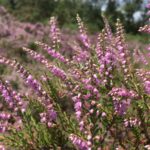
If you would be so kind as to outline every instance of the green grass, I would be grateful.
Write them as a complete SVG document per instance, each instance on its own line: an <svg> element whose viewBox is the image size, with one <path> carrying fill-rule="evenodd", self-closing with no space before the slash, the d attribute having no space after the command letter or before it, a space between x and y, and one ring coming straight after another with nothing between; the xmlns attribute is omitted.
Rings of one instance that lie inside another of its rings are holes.
<svg viewBox="0 0 150 150"><path fill-rule="evenodd" d="M143 44L149 44L150 39L148 35L142 34L135 34L137 35L130 34L126 34L126 37L127 41L136 41Z"/></svg>

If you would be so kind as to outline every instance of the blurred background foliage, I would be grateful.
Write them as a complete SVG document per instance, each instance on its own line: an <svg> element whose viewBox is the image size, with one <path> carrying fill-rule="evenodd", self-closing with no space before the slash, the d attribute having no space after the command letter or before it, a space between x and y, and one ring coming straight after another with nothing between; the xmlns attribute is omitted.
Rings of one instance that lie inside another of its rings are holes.
<svg viewBox="0 0 150 150"><path fill-rule="evenodd" d="M125 27L126 32L136 34L139 27L143 25L147 19L146 16L145 12L146 12L145 6L147 2L147 0L0 0L0 4L3 5L13 14L20 20L22 21L33 22L41 22L46 23L50 17L54 15L57 16L61 27L66 26L73 28L76 28L75 21L76 23L76 14L79 13L81 17L87 25L92 31L96 31L103 28L103 22L101 16L102 12L108 18L110 23L112 27L113 28L117 18L120 18Z"/></svg>

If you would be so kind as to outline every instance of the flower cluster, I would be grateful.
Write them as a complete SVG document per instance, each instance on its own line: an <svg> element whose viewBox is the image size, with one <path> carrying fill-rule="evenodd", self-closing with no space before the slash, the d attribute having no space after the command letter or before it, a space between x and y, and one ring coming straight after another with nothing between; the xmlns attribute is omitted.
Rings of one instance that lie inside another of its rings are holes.
<svg viewBox="0 0 150 150"><path fill-rule="evenodd" d="M0 63L5 64L9 66L14 68L21 76L24 80L28 87L30 87L40 98L39 100L42 105L45 106L46 110L46 114L48 117L46 118L51 118L52 115L53 117L54 112L55 112L53 108L53 106L51 98L47 95L46 91L43 90L39 82L35 79L33 77L29 72L25 70L23 66L18 63L14 60L10 60L5 58L6 57L1 57L0 59ZM48 122L54 121L56 118L52 117L54 118L53 119L47 120L48 125L50 123ZM10 102L9 105L11 104ZM7 97L7 94L6 95ZM56 114L55 116L56 117Z"/></svg>
<svg viewBox="0 0 150 150"><path fill-rule="evenodd" d="M74 103L74 107L76 112L75 115L76 113L76 117L79 121L81 117L82 106L82 103L80 99L81 96L79 95L77 96L76 96L72 98Z"/></svg>
<svg viewBox="0 0 150 150"><path fill-rule="evenodd" d="M18 127L19 129L22 124L22 120L20 116L19 115L20 112L24 113L26 111L27 103L27 102L23 100L23 98L20 93L15 92L17 91L12 90L10 86L9 86L6 81L5 85L1 80L0 83L0 93L3 98L5 103L2 103L1 108L1 109L5 110L7 106L8 110L8 112L6 111L2 111L0 114L0 132L6 132L9 127L12 126L12 124L9 120L13 118L15 122L15 123L19 124L16 126L14 123L13 126L13 127L17 129ZM4 105L6 102L6 106Z"/></svg>
<svg viewBox="0 0 150 150"><path fill-rule="evenodd" d="M114 88L109 92L111 93L109 93L113 100L114 108L116 113L120 115L122 115L126 114L127 108L130 106L131 100L137 97L136 93L134 91L128 90L124 88Z"/></svg>
<svg viewBox="0 0 150 150"><path fill-rule="evenodd" d="M120 24L120 20L118 20L116 25L117 29L116 27L117 30L116 35L116 43L115 41L116 48L118 52L118 58L122 68L125 78L126 81L130 75L129 74L129 65L128 63L129 59L128 61L129 57L129 53L126 43L125 45L124 32L123 27L121 23Z"/></svg>
<svg viewBox="0 0 150 150"><path fill-rule="evenodd" d="M68 59L67 59L61 54L54 49L51 48L51 47L44 43L40 42L35 42L36 44L40 46L46 51L47 51L48 54L54 58L60 60L62 62L67 63L68 61Z"/></svg>
<svg viewBox="0 0 150 150"><path fill-rule="evenodd" d="M91 149L86 141L75 135L71 134L69 137L69 138L76 147L80 150L91 150Z"/></svg>
<svg viewBox="0 0 150 150"><path fill-rule="evenodd" d="M80 34L80 38L82 42L87 49L91 48L91 44L87 34L86 31L86 30L82 21L78 14L77 15L78 26L79 28Z"/></svg>
<svg viewBox="0 0 150 150"><path fill-rule="evenodd" d="M142 84L144 87L145 92L148 94L150 94L150 72L142 69L137 69L136 72L137 75L142 82Z"/></svg>
<svg viewBox="0 0 150 150"><path fill-rule="evenodd" d="M66 74L63 70L59 68L54 65L51 65L48 61L43 55L33 51L34 50L29 49L24 47L23 50L29 53L32 58L45 65L53 75L58 77L63 80L67 79L66 78Z"/></svg>
<svg viewBox="0 0 150 150"><path fill-rule="evenodd" d="M128 127L140 126L141 122L136 118L128 118L130 119L126 119L124 120L124 124L127 128Z"/></svg>
<svg viewBox="0 0 150 150"><path fill-rule="evenodd" d="M149 34L150 33L150 29L149 25L145 25L144 27L140 27L139 31L142 32L148 33Z"/></svg>
<svg viewBox="0 0 150 150"><path fill-rule="evenodd" d="M14 109L12 110L17 111L19 110L23 112L25 111L26 107L26 102L24 102L20 93L18 93L10 88L9 86L8 88L8 84L4 85L0 80L0 92L5 101L10 109Z"/></svg>
<svg viewBox="0 0 150 150"><path fill-rule="evenodd" d="M112 72L113 72L113 68L114 68L116 64L115 57L115 52L113 48L112 49L113 44L114 43L110 41L113 40L112 33L110 28L108 24L106 19L104 17L104 19L106 23L105 30L101 31L103 32L99 34L97 40L96 48L95 48L98 60L100 66L99 69L99 73L101 77L101 84L106 85L109 83L110 84L113 84L111 83L110 82L110 81L113 77ZM106 44L108 46L103 46Z"/></svg>
<svg viewBox="0 0 150 150"><path fill-rule="evenodd" d="M90 56L88 51L83 51L77 47L77 49L75 49L75 54L77 54L73 56L73 60L76 62L80 63L84 62L83 63L87 61L89 59L89 55Z"/></svg>
<svg viewBox="0 0 150 150"><path fill-rule="evenodd" d="M50 36L52 40L53 46L53 48L56 48L58 45L59 44L61 43L60 33L61 35L60 30L58 27L57 23L57 19L55 17L51 17L50 20L49 24L50 22Z"/></svg>

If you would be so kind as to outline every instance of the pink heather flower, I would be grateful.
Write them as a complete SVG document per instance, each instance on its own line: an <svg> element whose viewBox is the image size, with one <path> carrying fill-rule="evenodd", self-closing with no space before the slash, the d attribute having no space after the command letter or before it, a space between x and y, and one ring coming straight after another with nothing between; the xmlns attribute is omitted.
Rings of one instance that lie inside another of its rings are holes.
<svg viewBox="0 0 150 150"><path fill-rule="evenodd" d="M77 15L77 20L80 34L80 38L82 42L87 49L91 48L91 44L87 34L86 31L86 30L82 21L78 14Z"/></svg>
<svg viewBox="0 0 150 150"><path fill-rule="evenodd" d="M35 42L36 44L40 46L46 51L47 51L48 54L52 57L61 61L61 62L68 63L68 59L65 58L62 54L51 48L51 47L44 43L40 42Z"/></svg>
<svg viewBox="0 0 150 150"><path fill-rule="evenodd" d="M140 79L141 80L144 87L144 89L147 94L150 94L150 71L145 71L141 69L137 69L136 73L137 75Z"/></svg>
<svg viewBox="0 0 150 150"><path fill-rule="evenodd" d="M58 27L57 23L57 19L55 17L51 17L50 20L49 24L50 22L50 36L52 40L53 46L53 48L56 48L57 44L60 44L61 40L60 34L61 36L60 29Z"/></svg>
<svg viewBox="0 0 150 150"><path fill-rule="evenodd" d="M87 35L86 35L82 33L83 34L80 34L81 39L86 47L89 48L90 48L87 37Z"/></svg>
<svg viewBox="0 0 150 150"><path fill-rule="evenodd" d="M101 116L104 117L106 116L106 113L104 112L102 112Z"/></svg>
<svg viewBox="0 0 150 150"><path fill-rule="evenodd" d="M79 122L80 130L81 131L83 131L84 127L84 125L85 125L83 120Z"/></svg>
<svg viewBox="0 0 150 150"><path fill-rule="evenodd" d="M150 94L150 81L145 81L144 84L146 93Z"/></svg>
<svg viewBox="0 0 150 150"><path fill-rule="evenodd" d="M130 119L125 119L124 122L125 127L129 127L140 126L141 122L136 118L128 118Z"/></svg>
<svg viewBox="0 0 150 150"><path fill-rule="evenodd" d="M102 36L103 35L99 34L97 40L96 48L95 48L98 60L98 61L101 66L101 59L103 56L103 51L101 45Z"/></svg>
<svg viewBox="0 0 150 150"><path fill-rule="evenodd" d="M69 138L72 143L80 150L91 150L91 149L88 145L87 141L84 140L77 136L73 134L70 134Z"/></svg>
<svg viewBox="0 0 150 150"><path fill-rule="evenodd" d="M101 82L100 77L99 78L97 74L93 74L92 79L94 83L96 86L96 87L100 87L99 86Z"/></svg>
<svg viewBox="0 0 150 150"><path fill-rule="evenodd" d="M116 63L115 58L114 60L115 56L113 50L111 47L106 47L106 49L102 48L103 43L105 39L103 38L103 34L99 34L98 37L97 42L98 40L96 47L96 51L99 64L100 65L99 70L99 74L101 78L102 79L98 81L102 84L105 85L108 83L108 80L113 78L112 71ZM107 33L110 34L107 38L110 38L112 36L111 33ZM111 32L110 30L109 32Z"/></svg>
<svg viewBox="0 0 150 150"><path fill-rule="evenodd" d="M114 88L109 92L111 93L109 93L112 98L114 105L115 112L119 115L123 115L126 114L127 108L129 107L131 100L137 97L137 94L133 91L122 88Z"/></svg>
<svg viewBox="0 0 150 150"><path fill-rule="evenodd" d="M41 76L41 80L45 82L49 80L49 78L43 75Z"/></svg>
<svg viewBox="0 0 150 150"><path fill-rule="evenodd" d="M34 52L34 51L27 48L23 48L23 50L27 52L36 60L43 64L48 68L51 73L63 80L67 79L66 78L66 74L63 70L59 68L54 65L49 64L48 60L42 55L36 52Z"/></svg>
<svg viewBox="0 0 150 150"><path fill-rule="evenodd" d="M57 59L61 61L62 62L67 63L67 60L65 59L63 55L62 55L58 52L57 52L53 49L51 49L50 46L47 50L48 54L52 56L52 57Z"/></svg>
<svg viewBox="0 0 150 150"><path fill-rule="evenodd" d="M7 59L4 57L0 57L0 62L9 66L11 66L16 69L18 73L20 73L22 78L23 78L25 82L41 99L39 100L41 104L45 106L46 110L46 116L48 116L52 114L50 113L48 112L53 112L53 113L54 114L54 112L55 112L53 107L52 104L51 98L47 95L46 91L43 90L39 82L35 79L33 77L30 73L25 70L23 66L22 66L18 63L16 61L12 61L8 59ZM12 98L8 93L6 89L4 89L2 94L9 103L10 106L13 107ZM55 115L52 115L53 116L52 118L48 117L49 120L50 118L50 121L54 119L54 116Z"/></svg>
<svg viewBox="0 0 150 150"><path fill-rule="evenodd" d="M5 145L0 145L0 150L6 150L4 146Z"/></svg>
<svg viewBox="0 0 150 150"><path fill-rule="evenodd" d="M8 84L4 85L1 81L0 83L0 93L7 105L9 110L11 111L11 114L6 112L1 112L0 115L1 122L0 123L0 132L2 132L2 133L6 131L11 123L9 123L9 120L12 116L15 121L15 123L14 122L13 127L15 127L16 120L17 122L16 118L20 116L17 115L21 112L19 111L24 112L26 110L27 104L22 98L20 94L15 91L14 91L10 88Z"/></svg>
<svg viewBox="0 0 150 150"><path fill-rule="evenodd" d="M120 20L118 20L116 26L117 33L116 31L115 45L117 52L116 54L117 56L118 61L124 74L124 78L126 82L130 76L129 71L129 66L128 61L130 57L129 56L129 51L127 46L124 41L124 30L122 24L121 25Z"/></svg>
<svg viewBox="0 0 150 150"><path fill-rule="evenodd" d="M55 111L51 109L46 112L50 115L48 117L50 118L48 120L54 121L55 119L56 121L57 115L56 111Z"/></svg>
<svg viewBox="0 0 150 150"><path fill-rule="evenodd" d="M144 27L140 27L139 31L142 32L144 32L150 34L150 25L145 25ZM147 13L150 14L150 12Z"/></svg>
<svg viewBox="0 0 150 150"><path fill-rule="evenodd" d="M27 103L23 101L22 97L21 97L20 93L18 93L10 88L10 87L7 86L9 85L4 85L0 80L0 92L2 96L7 104L9 108L13 109L14 111L18 111L19 108L23 113L24 108L25 109L26 109Z"/></svg>
<svg viewBox="0 0 150 150"><path fill-rule="evenodd" d="M45 113L40 113L41 122L44 123L46 123L48 127L50 127L54 124L51 123L56 120L57 116L57 114L55 110L52 109L54 108L50 108L48 109L47 109L46 113L44 112Z"/></svg>
<svg viewBox="0 0 150 150"><path fill-rule="evenodd" d="M76 110L80 110L82 106L82 103L81 102L77 102L75 105L75 108Z"/></svg>
<svg viewBox="0 0 150 150"><path fill-rule="evenodd" d="M90 99L91 96L93 96L89 93L85 95L83 95L83 99L86 100Z"/></svg>
<svg viewBox="0 0 150 150"><path fill-rule="evenodd" d="M25 83L31 88L32 88L35 93L40 97L42 97L45 93L45 91L43 91L41 86L39 82L38 84L38 81L35 79L33 77L30 73L25 79Z"/></svg>
<svg viewBox="0 0 150 150"><path fill-rule="evenodd" d="M11 116L10 114L5 112L1 112L0 115L0 119L3 120L9 120Z"/></svg>
<svg viewBox="0 0 150 150"><path fill-rule="evenodd" d="M63 80L64 81L67 77L65 72L59 68L53 65L54 66L48 66L50 71L56 76Z"/></svg>
<svg viewBox="0 0 150 150"><path fill-rule="evenodd" d="M81 116L81 111L79 110L80 111L76 111L75 113L77 120L80 120Z"/></svg>
<svg viewBox="0 0 150 150"><path fill-rule="evenodd" d="M73 56L73 57L74 62L83 63L81 62L86 62L89 58L90 56L88 51L80 50L78 51L77 49L76 52L75 56Z"/></svg>
<svg viewBox="0 0 150 150"><path fill-rule="evenodd" d="M82 112L81 114L82 108L82 104L80 99L80 95L76 96L75 95L72 99L74 103L74 107L77 120L79 121L81 118L81 116Z"/></svg>
<svg viewBox="0 0 150 150"><path fill-rule="evenodd" d="M90 93L90 94L94 96L98 99L100 98L100 94L97 88L91 84L91 78L85 79L87 78L83 78L81 82L83 83L84 89L88 90ZM96 82L98 80L99 81L97 78ZM83 96L84 98L86 97L84 96ZM94 78L95 78L95 77L94 76Z"/></svg>

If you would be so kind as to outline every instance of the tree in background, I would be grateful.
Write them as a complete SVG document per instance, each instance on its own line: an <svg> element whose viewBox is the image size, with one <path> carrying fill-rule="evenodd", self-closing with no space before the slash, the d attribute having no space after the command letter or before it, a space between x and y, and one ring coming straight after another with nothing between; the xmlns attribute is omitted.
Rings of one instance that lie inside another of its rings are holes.
<svg viewBox="0 0 150 150"><path fill-rule="evenodd" d="M145 10L142 8L143 0L126 0L124 6L124 12L125 12L124 14L125 20L124 24L127 32L129 32L136 33L139 28L139 26L142 26L142 23L144 18L140 19L142 20L135 21L134 18L134 14L138 11L144 12L143 11Z"/></svg>
<svg viewBox="0 0 150 150"><path fill-rule="evenodd" d="M101 17L102 9L103 7L107 8L105 10L105 14L111 24L112 28L114 25L118 17L122 21L125 26L125 30L128 32L136 33L138 29L142 24L142 23L145 18L144 14L140 20L135 22L134 18L134 14L138 11L144 12L145 11L143 7L143 0L110 0L0 0L0 4L4 4L8 9L22 21L39 22L44 22L48 20L50 16L54 15L57 16L61 26L65 25L66 24L74 24L76 20L75 19L76 14L79 13L80 15L87 24L92 28L98 29L103 27L103 22Z"/></svg>
<svg viewBox="0 0 150 150"><path fill-rule="evenodd" d="M120 10L119 11L118 7L119 9L121 4L117 1L113 0L108 0L107 5L105 12L105 15L108 19L112 27L112 29L114 29L117 18L119 18L123 23L124 21L124 16Z"/></svg>
<svg viewBox="0 0 150 150"><path fill-rule="evenodd" d="M60 0L57 4L57 5L54 11L53 10L53 15L57 16L59 21L60 25L62 25L70 23L75 23L76 19L74 18L76 18L76 14L79 13L80 9L81 11L81 1L79 0Z"/></svg>
<svg viewBox="0 0 150 150"><path fill-rule="evenodd" d="M9 0L10 6L13 8L11 9L15 9L16 5L16 1L14 0Z"/></svg>

